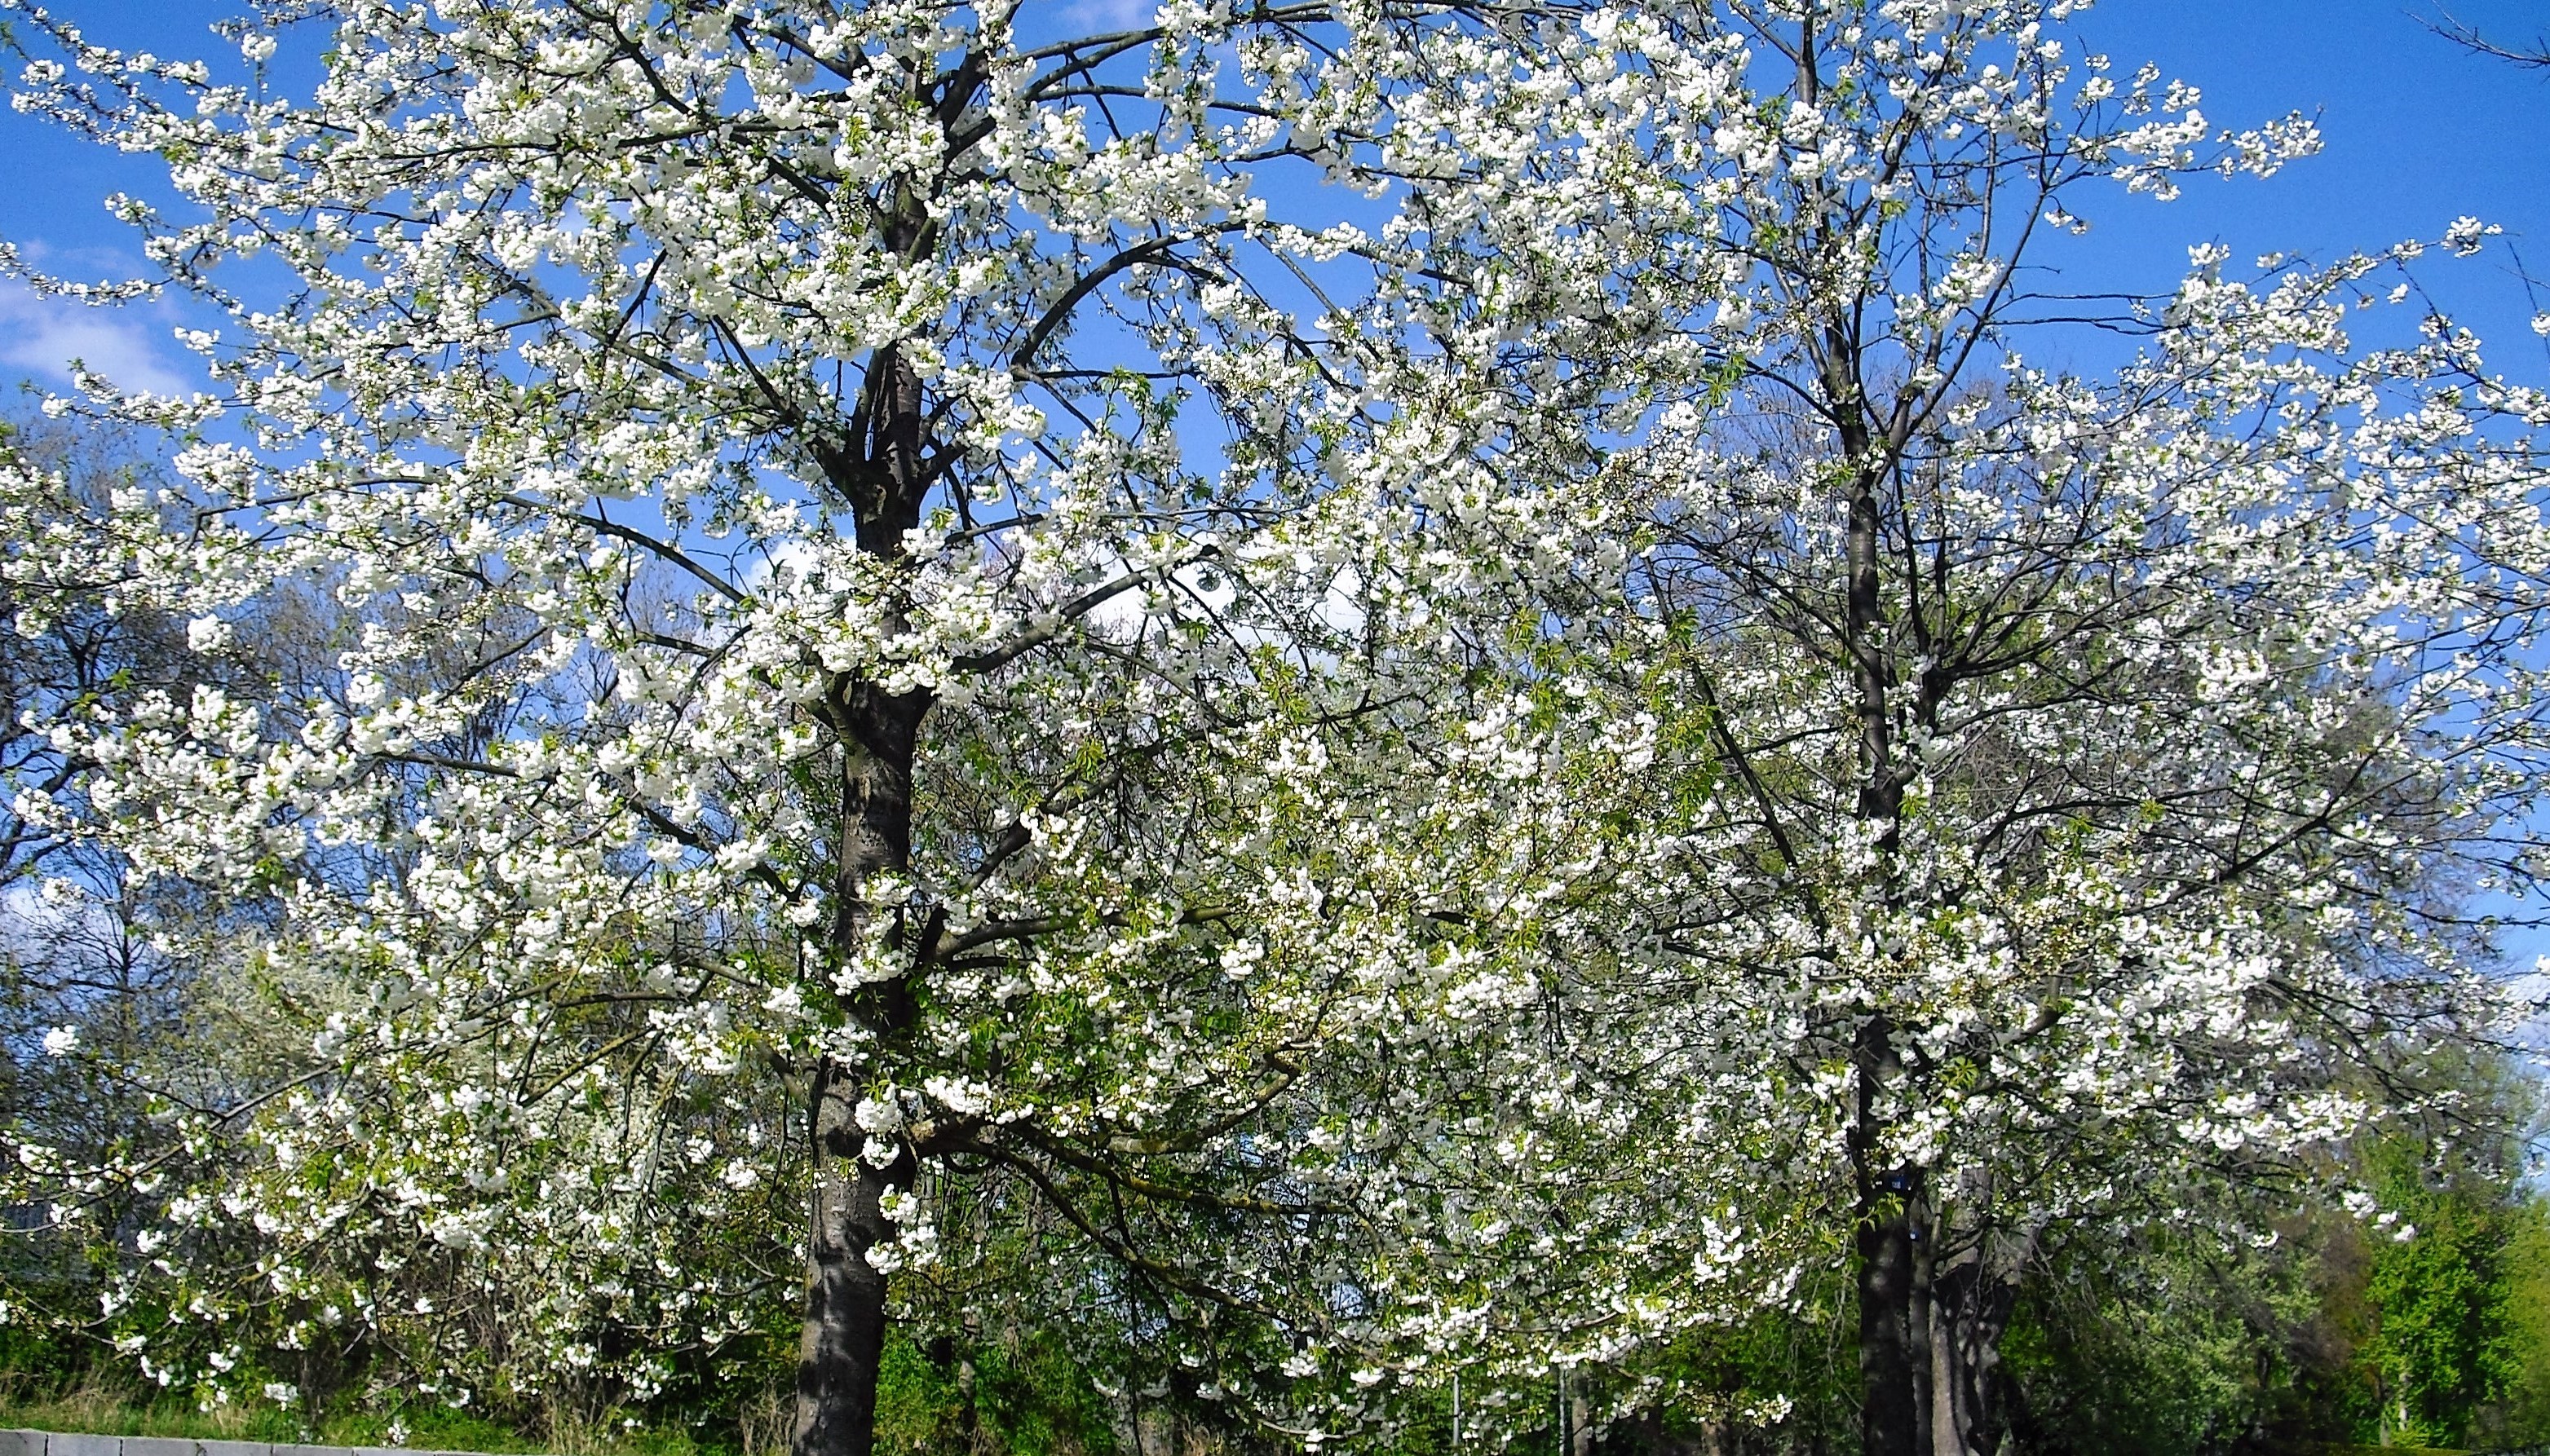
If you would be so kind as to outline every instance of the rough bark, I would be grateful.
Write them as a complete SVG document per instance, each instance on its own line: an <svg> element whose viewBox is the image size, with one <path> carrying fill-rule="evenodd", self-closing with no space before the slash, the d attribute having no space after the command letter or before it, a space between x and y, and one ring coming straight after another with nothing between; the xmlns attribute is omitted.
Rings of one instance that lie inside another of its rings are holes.
<svg viewBox="0 0 2550 1456"><path fill-rule="evenodd" d="M1856 1235L1862 1456L1922 1456L1921 1369L1914 1336L1915 1260L1910 1213L1910 1181L1900 1173L1882 1175L1861 1172ZM1853 1152L1859 1154L1864 1138L1855 1131Z"/></svg>
<svg viewBox="0 0 2550 1456"><path fill-rule="evenodd" d="M1997 1249L1990 1236L1980 1236L1932 1275L1930 1296L1931 1456L1997 1456L2009 1430L2008 1414L2002 1407L1998 1348L2015 1305L2025 1247Z"/></svg>
<svg viewBox="0 0 2550 1456"><path fill-rule="evenodd" d="M817 1164L810 1230L806 1310L799 1351L793 1456L868 1456L872 1452L877 1382L887 1325L887 1278L866 1263L867 1250L894 1235L879 1203L887 1188L909 1186L912 1170L908 1153L881 1170L858 1158L863 1135L851 1119L858 1089L829 1061L817 1073L816 1125Z"/></svg>
<svg viewBox="0 0 2550 1456"><path fill-rule="evenodd" d="M868 1136L854 1121L862 1085L849 1069L828 1057L814 1070L809 1111L814 1167L792 1456L869 1456L873 1449L876 1391L888 1321L888 1278L868 1264L866 1253L897 1234L881 1206L887 1190L911 1188L918 1168L909 1144L898 1146L882 1168L864 1158ZM838 965L882 927L897 944L917 939L897 909L888 927L873 924L863 891L873 877L910 868L914 777L921 726L932 703L926 691L891 694L846 673L831 684L822 713L840 753L833 951ZM859 452L819 451L834 489L852 506L859 545L875 555L900 556L904 533L916 525L927 486L920 380L889 348L872 361L858 411ZM843 1010L863 1030L874 1053L891 1063L916 1029L917 1000L909 971L892 979L865 983L843 998Z"/></svg>
<svg viewBox="0 0 2550 1456"><path fill-rule="evenodd" d="M1921 1203L1920 1170L1884 1162L1881 1092L1901 1071L1893 1024L1875 1013L1854 1032L1853 1057L1857 1097L1848 1149L1855 1181L1863 1456L1916 1456L1923 1444L1929 1382L1926 1252L1917 1246ZM1860 780L1853 811L1861 823L1876 825L1884 897L1894 898L1892 863L1899 844L1904 790L1893 759L1893 673L1887 645L1881 584L1881 491L1861 403L1853 342L1837 328L1824 340L1824 385L1844 457L1854 472L1846 488L1845 642L1857 703Z"/></svg>

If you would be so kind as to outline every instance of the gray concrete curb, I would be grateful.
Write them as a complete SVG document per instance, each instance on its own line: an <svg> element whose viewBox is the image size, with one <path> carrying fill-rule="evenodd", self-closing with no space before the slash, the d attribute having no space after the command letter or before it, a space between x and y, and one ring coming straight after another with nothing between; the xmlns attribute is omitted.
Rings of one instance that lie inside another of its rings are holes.
<svg viewBox="0 0 2550 1456"><path fill-rule="evenodd" d="M467 1454L405 1448L340 1447L264 1442L49 1432L22 1428L0 1428L0 1456L463 1456Z"/></svg>

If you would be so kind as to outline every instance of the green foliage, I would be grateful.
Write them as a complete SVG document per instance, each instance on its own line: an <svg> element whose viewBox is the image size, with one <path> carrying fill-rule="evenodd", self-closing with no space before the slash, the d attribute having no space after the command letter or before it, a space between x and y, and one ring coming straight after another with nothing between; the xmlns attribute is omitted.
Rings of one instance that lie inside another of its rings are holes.
<svg viewBox="0 0 2550 1456"><path fill-rule="evenodd" d="M0 1389L0 1426L140 1436L277 1441L301 1441L311 1433L288 1413L270 1407L257 1410L225 1406L203 1410L193 1400L161 1393L150 1399L119 1387L94 1383L60 1386L25 1381L13 1371Z"/></svg>
<svg viewBox="0 0 2550 1456"><path fill-rule="evenodd" d="M2505 1308L2511 1370L2509 1390L2493 1415L2482 1423L2482 1437L2491 1448L2526 1445L2550 1440L2550 1209L2537 1196L2526 1200L2505 1250L2502 1266L2505 1277Z"/></svg>
<svg viewBox="0 0 2550 1456"><path fill-rule="evenodd" d="M2002 1347L2013 1432L2026 1450L2072 1456L2170 1456L2225 1449L2249 1433L2277 1422L2295 1406L2297 1372L2287 1348L2316 1313L2318 1253L2305 1234L2265 1249L2228 1248L2206 1236L2159 1232L2124 1247L2060 1247L2026 1285Z"/></svg>
<svg viewBox="0 0 2550 1456"><path fill-rule="evenodd" d="M2013 1441L2041 1456L2185 1456L2245 1451L2519 1447L2550 1439L2550 1202L2509 1178L2438 1173L2420 1147L2402 1141L2372 1155L2376 1189L2414 1236L2400 1240L2327 1210L2292 1221L2272 1247L2232 1247L2199 1231L2155 1232L2124 1245L2056 1245L2038 1259L2001 1348ZM681 1384L654 1407L570 1415L551 1408L499 1417L421 1405L367 1405L352 1387L315 1423L278 1408L200 1407L191 1396L130 1390L86 1348L0 1330L0 1424L144 1434L605 1456L764 1456L785 1445L784 1342L775 1330L757 1364L768 1368L757 1429L747 1383ZM1587 1373L1582 1390L1619 1417L1604 1449L1690 1449L1713 1422L1732 1427L1730 1450L1848 1452L1855 1442L1856 1366L1844 1274L1835 1269L1802 1287L1793 1310L1694 1335L1634 1372ZM879 1397L878 1450L895 1456L1117 1456L1134 1409L1051 1333L1013 1329L967 1339L896 1333L886 1351ZM1211 1430L1211 1413L1159 1405L1139 1408L1154 1447L1243 1450L1244 1437ZM1451 1450L1448 1390L1396 1433L1362 1448L1378 1456L1439 1456ZM1786 1416L1762 1425L1769 1398L1786 1398ZM1518 1450L1546 1448L1546 1431L1524 1433Z"/></svg>
<svg viewBox="0 0 2550 1456"><path fill-rule="evenodd" d="M2522 1270L2518 1260L2541 1251L2540 1238L2521 1236L2543 1222L2543 1205L2505 1177L2464 1167L2439 1170L2413 1146L2387 1145L2375 1153L2374 1172L2385 1210L2414 1234L2404 1238L2374 1237L2361 1296L2368 1316L2346 1394L2356 1437L2389 1445L2467 1447L2484 1434L2541 1439L2550 1429L2524 1430L2512 1407L2541 1402L2520 1394L2524 1373L2550 1360L2550 1351L2524 1348L2525 1324L2518 1316L2519 1287L2550 1276L2540 1269Z"/></svg>
<svg viewBox="0 0 2550 1456"><path fill-rule="evenodd" d="M960 1341L942 1338L924 1345L900 1330L890 1338L879 1375L877 1449L892 1456L1112 1456L1117 1449L1114 1407L1054 1338L1032 1335Z"/></svg>
<svg viewBox="0 0 2550 1456"><path fill-rule="evenodd" d="M586 1419L554 1407L527 1414L518 1422L417 1401L370 1402L351 1392L314 1420L281 1406L229 1404L200 1399L193 1393L131 1386L108 1365L82 1365L73 1357L21 1340L7 1344L0 1367L0 1426L120 1435L304 1443L353 1447L411 1446L418 1449L493 1453L555 1453L559 1456L735 1456L741 1448L732 1428L702 1432L707 1438L647 1420L648 1412L610 1409Z"/></svg>
<svg viewBox="0 0 2550 1456"><path fill-rule="evenodd" d="M1709 1423L1755 1426L1771 1412L1786 1407L1775 1427L1781 1444L1792 1449L1845 1449L1856 1440L1858 1377L1855 1313L1848 1270L1835 1266L1808 1279L1790 1310L1767 1312L1728 1328L1707 1331L1683 1344L1656 1372L1661 1379L1657 1408L1647 1420L1653 1439L1697 1440Z"/></svg>
<svg viewBox="0 0 2550 1456"><path fill-rule="evenodd" d="M2332 1257L2322 1321L2340 1335L2343 1354L2311 1376L2312 1402L2339 1439L2390 1446L2493 1448L2550 1442L2550 1202L2515 1179L2507 1158L2475 1158L2409 1140L2391 1140L2369 1152L2367 1170L2388 1221L2357 1232L2352 1257Z"/></svg>
<svg viewBox="0 0 2550 1456"><path fill-rule="evenodd" d="M616 1430L561 1432L562 1439L542 1432L527 1432L487 1417L438 1407L409 1405L389 1409L353 1409L323 1423L319 1430L327 1444L381 1446L396 1443L424 1449L495 1453L539 1452L569 1446L613 1456L690 1456L697 1446L687 1439L623 1426Z"/></svg>
<svg viewBox="0 0 2550 1456"><path fill-rule="evenodd" d="M2028 1285L2003 1350L2015 1433L2027 1451L2102 1456L2186 1456L2214 1451L2339 1447L2498 1449L2550 1441L2550 1204L2490 1162L2402 1136L2372 1147L2365 1168L2389 1221L2361 1222L2329 1209L2289 1220L2272 1248L2231 1250L2199 1236L2158 1239L2137 1248L2070 1249L2050 1258Z"/></svg>

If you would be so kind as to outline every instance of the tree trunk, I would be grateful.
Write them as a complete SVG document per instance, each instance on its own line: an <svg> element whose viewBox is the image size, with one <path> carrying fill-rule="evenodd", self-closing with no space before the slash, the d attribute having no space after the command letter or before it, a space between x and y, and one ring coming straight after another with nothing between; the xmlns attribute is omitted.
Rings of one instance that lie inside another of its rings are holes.
<svg viewBox="0 0 2550 1456"><path fill-rule="evenodd" d="M894 907L881 926L864 894L874 877L910 869L915 768L922 723L933 701L926 689L894 694L844 673L831 683L820 711L841 753L831 968L844 968L878 935L912 951L915 960L892 978L836 987L844 1011L867 1035L868 1065L855 1069L827 1056L815 1071L809 1111L815 1167L808 1244L807 1294L800 1348L792 1456L871 1456L877 1384L888 1321L888 1280L865 1256L897 1235L881 1205L888 1190L910 1190L919 1167L907 1142L880 1168L863 1157L869 1136L854 1117L865 1084L903 1064L919 1019L913 978L934 929L906 924L907 909ZM853 507L858 545L871 555L899 561L926 493L921 381L890 347L868 369L859 416L867 435L863 453L817 452L835 488Z"/></svg>
<svg viewBox="0 0 2550 1456"><path fill-rule="evenodd" d="M867 1250L895 1235L881 1209L881 1197L888 1188L910 1186L913 1168L907 1152L881 1171L860 1158L864 1135L852 1119L858 1097L858 1087L829 1058L817 1069L815 1107L817 1155L810 1226L806 1304L798 1363L792 1456L869 1456L873 1446L877 1383L887 1325L887 1278L867 1263Z"/></svg>
<svg viewBox="0 0 2550 1456"><path fill-rule="evenodd" d="M887 1324L888 1278L866 1261L869 1250L896 1237L881 1205L888 1190L911 1188L918 1168L907 1144L881 1169L862 1156L869 1136L854 1119L864 1081L829 1056L815 1070L810 1109L815 1169L808 1245L807 1296L800 1347L792 1456L869 1456L873 1448L876 1390ZM845 963L875 930L862 890L875 874L907 870L910 859L913 767L927 694L884 695L868 685L842 680L827 702L844 737L838 874L833 934L835 965ZM862 985L842 999L889 1065L918 1021L915 992L908 975ZM909 928L897 924L897 940L909 940Z"/></svg>
<svg viewBox="0 0 2550 1456"><path fill-rule="evenodd" d="M1895 1187L1910 1180L1897 1175L1863 1179L1856 1239L1858 1286L1862 1456L1923 1456L1925 1364L1917 1348L1914 1314L1916 1274L1909 1190Z"/></svg>
<svg viewBox="0 0 2550 1456"><path fill-rule="evenodd" d="M1997 1255L1990 1235L1981 1235L1944 1268L1935 1270L1931 1282L1931 1456L1997 1456L2010 1424L2001 1407L1998 1345L2015 1306L2018 1279L2025 1262L2025 1246Z"/></svg>
<svg viewBox="0 0 2550 1456"><path fill-rule="evenodd" d="M1891 1018L1876 1010L1854 1033L1852 1053L1857 1093L1847 1148L1855 1181L1863 1456L1917 1456L1922 1446L1929 1381L1926 1252L1916 1242L1923 1214L1920 1169L1884 1163L1882 1090L1902 1072ZM1903 793L1892 757L1891 665L1886 651L1879 572L1880 513L1877 482L1867 471L1868 435L1858 422L1856 385L1837 368L1828 377L1845 453L1858 471L1847 492L1846 641L1856 688L1861 779L1853 812L1862 823L1879 825L1880 897L1890 909L1896 901L1893 858L1899 845ZM1836 359L1848 356L1839 337L1827 341Z"/></svg>

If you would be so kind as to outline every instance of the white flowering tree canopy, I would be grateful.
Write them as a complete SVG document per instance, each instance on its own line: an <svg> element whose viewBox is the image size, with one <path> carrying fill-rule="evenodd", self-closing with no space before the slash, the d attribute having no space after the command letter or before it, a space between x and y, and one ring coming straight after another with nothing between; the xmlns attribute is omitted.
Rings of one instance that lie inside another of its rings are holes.
<svg viewBox="0 0 2550 1456"><path fill-rule="evenodd" d="M2207 249L2177 295L2113 318L2137 351L2104 377L2032 364L2027 340L2079 314L2020 265L2046 233L2203 170L2268 172L2314 145L2307 122L2218 130L2191 90L2065 49L2069 0L1174 1L1123 31L1069 32L1059 7L924 0L268 0L215 64L123 52L22 0L0 0L26 57L18 105L169 168L165 195L117 199L157 272L63 293L179 299L209 388L174 399L86 378L84 408L180 432L182 486L77 506L23 460L0 482L12 602L79 592L187 620L190 650L243 660L283 595L333 603L328 648L235 688L68 706L44 727L78 790L21 801L43 830L257 910L253 944L200 950L256 1049L214 1094L169 1092L149 1145L73 1150L19 1136L11 1194L109 1272L21 1278L8 1314L105 1332L164 1381L228 1390L358 1336L441 1399L509 1401L562 1382L637 1401L749 1343L803 1279L798 1456L866 1451L885 1326L1001 1306L1106 1332L1181 1393L1315 1444L1465 1370L1489 1419L1523 1427L1551 1359L1631 1372L1642 1348L1787 1300L1802 1260L1857 1261L1873 1452L1901 1450L1987 1366L1997 1272L2043 1230L2220 1211L2210 1193L2342 1140L2387 1057L2495 1024L2447 893L2529 895L2539 757L2542 395L2489 375L2465 330L2381 311L2397 253L2239 277Z"/></svg>
<svg viewBox="0 0 2550 1456"><path fill-rule="evenodd" d="M169 166L165 196L117 198L158 273L117 288L24 275L61 293L182 299L210 387L173 399L87 378L88 408L183 433L182 485L73 512L23 467L8 490L10 579L179 613L197 652L245 652L279 591L334 603L331 650L264 685L70 710L49 728L82 791L50 802L49 831L114 845L136 872L263 908L253 945L213 954L228 1011L264 1039L218 1097L165 1097L164 1139L91 1154L21 1140L17 1196L49 1210L47 1238L123 1249L107 1208L147 1221L98 1286L26 1283L10 1313L100 1330L166 1384L296 1392L276 1371L353 1338L395 1354L395 1378L453 1402L516 1399L562 1381L634 1400L756 1333L790 1293L771 1248L806 1260L798 1448L864 1451L884 1322L966 1300L1044 1301L1155 1342L1193 1390L1289 1427L1427 1380L1445 1348L1538 1343L1508 1292L1552 1281L1549 1181L1582 1113L1548 1063L1542 947L1611 871L1574 820L1623 780L1554 767L1639 753L1643 728L1533 708L1541 585L1618 583L1626 550L1589 480L1596 437L1640 408L1604 363L1698 369L1716 276L1680 252L1710 245L1669 164L1737 64L1706 53L1588 78L1611 48L1601 11L1442 3L1173 5L1125 32L1054 35L1036 6L477 2L261 6L219 65L115 50L60 15L11 4L23 108ZM1700 1259L1658 1242L1582 1277L1662 1316L1746 1302L1740 1240ZM1690 1172L1656 1156L1618 1217L1669 1203Z"/></svg>
<svg viewBox="0 0 2550 1456"><path fill-rule="evenodd" d="M1664 1072L1710 1121L1714 1158L1761 1170L1740 1236L1776 1247L1783 1218L1821 1231L1835 1264L1856 1268L1865 1451L1991 1450L1994 1346L2031 1253L2052 1238L2113 1239L2158 1222L2262 1238L2298 1184L2335 1171L2367 1122L2428 1097L2418 1063L2432 1049L2503 1042L2523 1013L2493 974L2491 922L2540 922L2550 536L2543 525L2550 396L2490 371L2476 338L2415 286L2428 253L2478 254L2491 230L2465 217L2435 240L2319 264L2200 245L2173 295L2129 300L2060 272L2063 240L2105 210L2172 196L2190 173L2268 173L2317 145L2299 117L2244 133L2207 122L2196 89L2084 52L2058 30L2073 6L1726 6L1617 17L1613 44L1640 53L1702 34L1746 63L1744 90L1679 157L1678 184L1705 207L1723 302L1707 324L1723 367L1654 387L1655 413L1608 447L1605 480L1638 528L1627 609L1606 602L1569 633L1574 691L1663 720L1626 908L1568 960L1649 985L1634 1034L1593 1041L1622 1083ZM1673 1240L1695 1250L1725 1234L1703 1205ZM1611 1359L1599 1324L1569 1353Z"/></svg>

